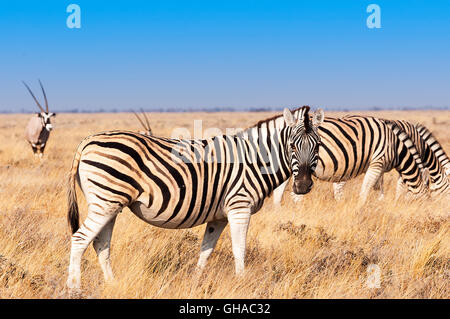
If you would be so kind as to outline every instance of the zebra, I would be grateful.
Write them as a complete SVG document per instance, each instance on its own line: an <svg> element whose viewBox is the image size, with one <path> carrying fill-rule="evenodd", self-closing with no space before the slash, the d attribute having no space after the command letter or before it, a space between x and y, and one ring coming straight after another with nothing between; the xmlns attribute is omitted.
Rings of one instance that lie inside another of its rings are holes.
<svg viewBox="0 0 450 319"><path fill-rule="evenodd" d="M444 168L444 172L446 176L450 176L450 160L448 156L441 145L428 128L423 125L419 123L420 124L416 124L416 128L419 134L426 143L430 146L431 150L435 155L443 168Z"/></svg>
<svg viewBox="0 0 450 319"><path fill-rule="evenodd" d="M55 113L49 112L48 103L45 91L40 80L39 81L40 87L41 87L45 102L46 109L44 110L40 104L27 84L23 80L22 82L25 86L33 98L39 108L41 112L37 112L29 121L26 127L25 132L25 137L31 146L34 154L40 158L42 158L46 144L48 140L50 133L53 128L50 119L56 115Z"/></svg>
<svg viewBox="0 0 450 319"><path fill-rule="evenodd" d="M139 116L136 112L133 111L134 114L142 126L144 130L143 131L139 131L139 133L145 135L149 135L149 136L153 135L151 127L148 119L144 111L141 109L142 114L145 120L145 124L144 122Z"/></svg>
<svg viewBox="0 0 450 319"><path fill-rule="evenodd" d="M75 154L69 179L68 196L68 220L72 231L70 261L67 284L70 291L80 289L81 281L80 263L83 253L92 240L106 281L113 280L113 274L110 261L110 241L117 214L126 206L143 221L155 226L174 229L189 228L206 223L197 266L200 272L204 267L225 227L229 222L232 241L232 251L235 258L235 273L240 276L244 271L244 260L247 232L251 215L258 211L272 191L293 174L295 187L293 191L303 194L309 192L312 186L311 175L317 166L319 137L318 132L322 116L309 116L310 107L303 107L295 118L287 107L283 113L285 124L282 129L261 122L234 135L220 135L205 139L183 140L144 135L127 131L110 131L89 136L80 143ZM88 203L87 217L80 228L77 200L75 189L77 181Z"/></svg>
<svg viewBox="0 0 450 319"><path fill-rule="evenodd" d="M450 196L450 181L448 177L445 173L444 169L435 152L433 152L430 146L424 141L419 132L415 130L415 125L406 121L392 121L386 120L388 125L392 126L394 130L398 130L404 132L406 136L412 140L420 155L423 166L429 171L430 187L430 193L431 197L442 197L443 195ZM404 193L405 186L402 180L400 178L397 183L396 199L399 199L400 194Z"/></svg>
<svg viewBox="0 0 450 319"><path fill-rule="evenodd" d="M398 126L400 130L404 131L414 144L422 161L424 167L427 168L430 174L430 195L433 197L437 197L443 194L449 194L450 190L448 174L445 169L446 164L448 171L450 164L449 160L442 147L429 130L423 125L419 124L415 124L405 120L395 120L381 119L390 126ZM346 182L333 183L335 199L340 200L342 197L342 189ZM381 200L384 196L383 183L383 175L381 175L374 187L375 189L380 191L379 199ZM397 182L396 201L404 191L404 186L400 177Z"/></svg>
<svg viewBox="0 0 450 319"><path fill-rule="evenodd" d="M413 143L405 133L399 130L395 130L382 120L375 117L352 115L341 118L326 117L319 129L321 140L318 165L313 175L320 180L329 181L341 186L346 181L365 173L359 197L358 207L362 207L366 202L369 190L376 185L383 173L395 168L398 172L410 195L414 198L420 198L428 196L429 170L424 168L419 155ZM284 190L288 182L287 181L274 191L273 199L274 205L279 205ZM335 195L340 193L335 188Z"/></svg>

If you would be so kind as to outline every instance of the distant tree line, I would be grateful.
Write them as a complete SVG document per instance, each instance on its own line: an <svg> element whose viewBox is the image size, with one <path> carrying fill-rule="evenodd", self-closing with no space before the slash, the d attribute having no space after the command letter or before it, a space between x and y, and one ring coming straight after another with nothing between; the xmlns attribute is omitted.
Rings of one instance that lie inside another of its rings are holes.
<svg viewBox="0 0 450 319"><path fill-rule="evenodd" d="M194 112L269 112L282 111L284 107L295 108L303 105L291 105L287 106L261 107L262 106L254 107L174 107L155 107L147 108L143 107L129 108L130 107L108 109L102 108L70 108L63 110L55 110L56 113L122 113L136 111L142 109L146 112L183 112L187 113ZM396 110L400 111L423 110L450 110L450 106L443 106L437 107L433 106L413 107L402 106L400 107L383 107L379 106L355 108L344 107L335 107L319 106L328 111L354 112L357 111L371 111ZM0 113L6 114L9 113L31 113L36 112L30 108L30 109L21 108L20 110L0 110ZM311 105L312 107L316 107L316 105Z"/></svg>

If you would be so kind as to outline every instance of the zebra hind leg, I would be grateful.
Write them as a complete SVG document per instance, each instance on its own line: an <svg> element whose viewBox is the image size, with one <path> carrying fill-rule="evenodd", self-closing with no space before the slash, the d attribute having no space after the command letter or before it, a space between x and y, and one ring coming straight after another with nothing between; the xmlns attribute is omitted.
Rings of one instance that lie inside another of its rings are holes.
<svg viewBox="0 0 450 319"><path fill-rule="evenodd" d="M207 260L213 251L220 236L228 222L227 223L227 220L219 221L208 222L206 226L204 236L202 241L200 254L197 265L197 270L202 271L206 264Z"/></svg>
<svg viewBox="0 0 450 319"><path fill-rule="evenodd" d="M116 216L109 221L95 238L93 242L93 246L95 250L98 257L99 262L103 272L105 281L109 282L114 280L114 277L111 265L110 256L110 246L112 233L116 218Z"/></svg>
<svg viewBox="0 0 450 319"><path fill-rule="evenodd" d="M116 205L108 205L103 206L96 203L89 204L87 217L81 227L72 235L71 244L70 264L68 273L67 286L71 292L79 292L81 285L81 259L87 247L117 215L122 210L122 206ZM96 249L101 247L100 243L105 242L107 236L112 230L113 224L110 224L104 233L100 235L101 239L97 239ZM104 266L106 263L106 256L109 255L109 248L106 253L99 252L99 259L105 259Z"/></svg>

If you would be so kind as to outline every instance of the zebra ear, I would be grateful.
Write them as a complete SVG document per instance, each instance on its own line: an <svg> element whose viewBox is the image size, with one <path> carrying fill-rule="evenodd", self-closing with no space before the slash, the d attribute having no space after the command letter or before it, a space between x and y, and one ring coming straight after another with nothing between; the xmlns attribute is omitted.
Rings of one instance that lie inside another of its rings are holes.
<svg viewBox="0 0 450 319"><path fill-rule="evenodd" d="M430 178L430 173L428 168L424 168L422 172L422 178L425 185L429 186Z"/></svg>
<svg viewBox="0 0 450 319"><path fill-rule="evenodd" d="M321 125L323 123L324 119L324 112L323 110L319 108L314 112L312 122L315 127L317 127Z"/></svg>
<svg viewBox="0 0 450 319"><path fill-rule="evenodd" d="M295 126L296 122L293 115L292 115L291 111L287 108L285 108L283 112L283 116L285 121L287 125L291 127Z"/></svg>

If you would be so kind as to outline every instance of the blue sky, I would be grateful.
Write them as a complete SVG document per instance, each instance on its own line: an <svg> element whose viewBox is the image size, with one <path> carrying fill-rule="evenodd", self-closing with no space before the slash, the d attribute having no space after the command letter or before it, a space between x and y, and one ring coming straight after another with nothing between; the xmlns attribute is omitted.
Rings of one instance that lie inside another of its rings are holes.
<svg viewBox="0 0 450 319"><path fill-rule="evenodd" d="M163 108L174 109L229 107L237 108L297 106L307 104L328 109L344 107L349 109L415 107L450 107L450 0L422 1L357 1L299 1L232 0L186 1L163 0L159 1L97 1L1 1L0 6L0 111L36 111L36 106L20 81L24 79L41 99L37 78L42 79L52 109L57 111L74 110L119 110ZM366 27L367 7L372 2L381 7L381 29L370 29ZM81 7L81 29L68 29L66 7L73 2Z"/></svg>

